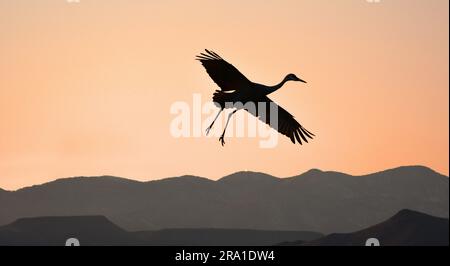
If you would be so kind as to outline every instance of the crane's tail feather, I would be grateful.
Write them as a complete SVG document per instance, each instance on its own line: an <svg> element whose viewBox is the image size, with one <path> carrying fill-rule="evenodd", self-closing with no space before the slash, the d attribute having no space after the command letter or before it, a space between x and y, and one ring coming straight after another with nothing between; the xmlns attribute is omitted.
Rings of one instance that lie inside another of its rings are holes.
<svg viewBox="0 0 450 266"><path fill-rule="evenodd" d="M234 96L236 96L232 93L228 93L220 90L216 90L213 95L213 101L214 103L222 108L224 108L227 102L232 103L234 102Z"/></svg>

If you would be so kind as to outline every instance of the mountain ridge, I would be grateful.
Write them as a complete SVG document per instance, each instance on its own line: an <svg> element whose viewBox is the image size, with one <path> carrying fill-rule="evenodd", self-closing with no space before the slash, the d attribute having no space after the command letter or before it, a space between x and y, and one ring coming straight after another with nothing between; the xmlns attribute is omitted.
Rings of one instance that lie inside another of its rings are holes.
<svg viewBox="0 0 450 266"><path fill-rule="evenodd" d="M378 174L413 169L418 169L422 171L435 173L448 178L448 177L428 167L420 165L412 165L408 166L400 166L366 174L356 175L348 174L343 172L313 168L297 175L285 177L279 177L266 173L254 171L238 171L224 176L216 180L205 177L187 174L187 175L168 177L159 179L142 181L129 178L109 175L89 176L75 176L58 178L44 183L27 186L14 190L8 190L0 187L0 192L15 192L29 188L33 188L50 184L57 182L74 181L78 180L89 181L101 179L110 179L120 181L143 184L147 183L163 181L169 181L189 179L193 179L216 182L223 182L230 178L243 174L259 175L266 178L269 178L280 181L304 177L321 173L327 173L338 174L353 177L367 177Z"/></svg>
<svg viewBox="0 0 450 266"><path fill-rule="evenodd" d="M0 227L0 246L7 245L20 246L39 245L48 245L63 246L68 238L77 238L82 246L97 245L152 245L165 246L169 245L182 246L226 245L231 246L262 246L273 245L281 241L292 241L299 238L307 242L324 236L320 233L304 231L273 231L217 228L177 229L168 228L154 231L127 231L121 228L102 215L93 215L89 216L53 216L20 218L9 224Z"/></svg>
<svg viewBox="0 0 450 266"><path fill-rule="evenodd" d="M7 245L19 246L48 245L62 246L68 238L77 238L83 246L97 245L106 246L110 245L185 246L267 246L275 245L288 246L364 246L369 238L376 238L382 246L448 246L449 240L449 219L436 217L408 209L402 209L393 216L382 222L352 233L333 233L325 236L317 232L305 231L284 231L214 228L168 228L150 231L127 231L121 228L102 215L80 216L56 216L20 218L9 224L0 227L0 246Z"/></svg>
<svg viewBox="0 0 450 266"><path fill-rule="evenodd" d="M184 176L144 182L107 176L103 177L89 177L62 179L41 185L0 194L0 224L9 223L20 217L39 216L103 215L121 227L132 231L168 228L233 228L263 230L311 231L325 233L353 232L389 218L401 209L410 209L441 217L448 217L449 178L424 167L401 167L367 175L356 176L330 171L310 170L300 175L288 178L278 178L258 172L238 172L215 181L210 179L193 176Z"/></svg>
<svg viewBox="0 0 450 266"><path fill-rule="evenodd" d="M298 241L290 243L282 243L282 245L325 246L359 245L364 245L365 241L370 238L376 238L380 243L380 245L391 246L448 246L449 242L449 219L438 217L407 209L403 209L387 220L356 232L343 234L335 233L326 236L309 242L302 241Z"/></svg>

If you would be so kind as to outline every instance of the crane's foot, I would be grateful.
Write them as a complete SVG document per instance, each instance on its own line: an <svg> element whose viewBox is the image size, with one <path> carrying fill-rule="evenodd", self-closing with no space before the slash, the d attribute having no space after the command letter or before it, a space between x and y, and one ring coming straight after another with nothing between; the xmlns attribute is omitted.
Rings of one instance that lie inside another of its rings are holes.
<svg viewBox="0 0 450 266"><path fill-rule="evenodd" d="M224 139L224 135L220 135L222 136L219 138L219 142L220 141L222 146L224 146L225 142Z"/></svg>
<svg viewBox="0 0 450 266"><path fill-rule="evenodd" d="M206 132L206 136L208 136L211 129L212 129L212 125L208 127L205 132Z"/></svg>

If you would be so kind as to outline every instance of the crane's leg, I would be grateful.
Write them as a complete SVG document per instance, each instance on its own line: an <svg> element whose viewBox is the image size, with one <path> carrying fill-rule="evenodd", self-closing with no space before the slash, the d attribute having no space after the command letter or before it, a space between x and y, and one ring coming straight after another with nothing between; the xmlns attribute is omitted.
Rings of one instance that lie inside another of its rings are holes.
<svg viewBox="0 0 450 266"><path fill-rule="evenodd" d="M223 147L225 143L224 138L227 127L232 116L232 115L238 111L238 109L235 110L231 113L228 115L228 118L223 132L220 138L219 137L219 142L220 140Z"/></svg>
<svg viewBox="0 0 450 266"><path fill-rule="evenodd" d="M221 108L215 118L211 124L206 130L206 135L208 135L210 131L212 128L212 127L222 111L223 111L223 108Z"/></svg>

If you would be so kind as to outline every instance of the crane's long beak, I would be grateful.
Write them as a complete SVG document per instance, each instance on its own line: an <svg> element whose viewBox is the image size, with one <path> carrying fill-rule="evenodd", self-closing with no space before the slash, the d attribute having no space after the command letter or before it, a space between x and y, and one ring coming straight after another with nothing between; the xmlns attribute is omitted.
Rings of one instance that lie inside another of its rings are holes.
<svg viewBox="0 0 450 266"><path fill-rule="evenodd" d="M298 81L305 83L307 83L307 82L301 79L298 79Z"/></svg>

